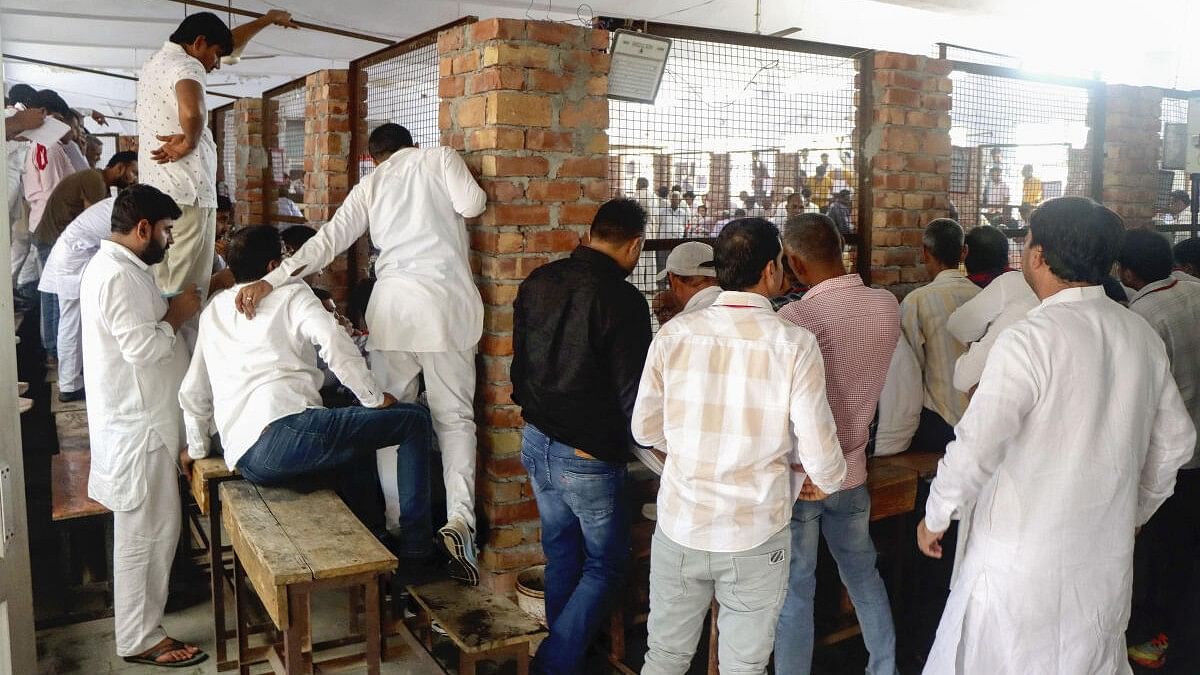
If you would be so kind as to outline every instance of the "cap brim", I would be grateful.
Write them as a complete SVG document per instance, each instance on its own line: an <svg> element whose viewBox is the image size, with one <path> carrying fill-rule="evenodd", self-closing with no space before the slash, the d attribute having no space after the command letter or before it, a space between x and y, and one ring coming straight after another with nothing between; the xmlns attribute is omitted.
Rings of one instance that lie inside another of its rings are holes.
<svg viewBox="0 0 1200 675"><path fill-rule="evenodd" d="M666 279L668 272L667 268L656 274L654 278L659 281Z"/></svg>

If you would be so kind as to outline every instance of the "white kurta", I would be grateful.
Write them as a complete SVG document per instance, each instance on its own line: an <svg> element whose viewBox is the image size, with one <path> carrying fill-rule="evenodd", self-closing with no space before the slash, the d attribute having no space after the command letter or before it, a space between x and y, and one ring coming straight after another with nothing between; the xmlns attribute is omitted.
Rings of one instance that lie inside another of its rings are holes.
<svg viewBox="0 0 1200 675"><path fill-rule="evenodd" d="M954 311L947 323L947 328L951 335L968 346L967 352L958 358L955 365L953 381L956 389L968 393L980 380L991 348L1002 331L1025 317L1029 311L1039 304L1037 297L1026 281L1021 271L1010 271L999 276L972 298Z"/></svg>
<svg viewBox="0 0 1200 675"><path fill-rule="evenodd" d="M1163 343L1145 321L1107 298L1100 286L1064 290L1052 296L1001 335L991 351L983 377L931 486L926 521L931 531L945 531L953 517L973 506L968 540L958 553L962 560L924 674L1095 674L1130 673L1123 634L1129 617L1134 533L1172 492L1177 469L1192 455L1196 433L1171 374Z"/></svg>

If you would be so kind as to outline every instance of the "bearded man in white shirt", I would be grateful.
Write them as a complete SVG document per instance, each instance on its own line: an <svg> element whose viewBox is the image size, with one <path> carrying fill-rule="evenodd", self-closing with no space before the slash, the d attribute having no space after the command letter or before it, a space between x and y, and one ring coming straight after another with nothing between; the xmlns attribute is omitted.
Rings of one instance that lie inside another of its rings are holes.
<svg viewBox="0 0 1200 675"><path fill-rule="evenodd" d="M211 429L219 430L226 463L256 485L285 485L320 475L336 474L338 492L363 523L382 537L384 527L396 537L392 547L398 556L422 566L433 552L428 479L432 432L428 410L418 404L401 404L380 388L352 339L306 284L287 284L260 304L254 321L242 316L235 307L236 290L216 294L202 313L196 347L178 398L184 412L189 457L199 459L209 455ZM267 225L239 230L228 243L226 260L238 285L259 279L282 263L281 233ZM384 524L376 465L376 450L389 447L397 455L395 482L401 486L400 494L387 511L396 515ZM342 383L355 394L361 405L329 409L322 407L319 389L325 378L317 364L317 352Z"/></svg>
<svg viewBox="0 0 1200 675"><path fill-rule="evenodd" d="M482 333L483 307L468 261L469 242L463 218L481 214L487 198L458 154L449 147L418 148L406 128L390 123L378 127L368 138L368 148L377 168L353 188L331 221L289 258L260 281L242 286L237 295L237 308L252 318L261 299L289 280L320 271L367 232L381 252L376 265L377 281L366 313L370 367L383 386L405 402L415 402L422 374L442 459L447 498L447 524L438 532L451 558L450 575L472 585L479 583L474 540L474 497L476 450L474 407L476 347ZM384 481L395 474L395 452L379 451L379 474ZM390 496L395 487L385 481L384 494Z"/></svg>
<svg viewBox="0 0 1200 675"><path fill-rule="evenodd" d="M80 294L84 372L91 382L100 383L87 398L91 459L88 496L113 511L113 586L116 653L127 661L152 665L191 666L208 658L202 651L167 637L162 625L172 561L180 531L180 502L175 459L183 440L178 390L188 366L187 350L177 331L200 309L200 298L194 285L168 301L162 297L148 268L160 261L172 242L172 224L181 212L170 197L147 185L135 185L123 191L114 201L110 239L103 242L82 275ZM185 453L181 458L186 472L191 467Z"/></svg>
<svg viewBox="0 0 1200 675"><path fill-rule="evenodd" d="M1066 197L1046 201L1033 213L1021 271L1041 303L999 336L991 350L980 382L939 466L917 534L919 548L929 557L941 557L943 536L952 519L970 511L957 554L961 561L924 674L1129 673L1124 634L1129 617L1134 536L1172 492L1178 469L1193 456L1197 434L1173 377L1164 343L1144 319L1108 300L1101 284L1117 255L1125 228L1119 215L1087 198Z"/></svg>

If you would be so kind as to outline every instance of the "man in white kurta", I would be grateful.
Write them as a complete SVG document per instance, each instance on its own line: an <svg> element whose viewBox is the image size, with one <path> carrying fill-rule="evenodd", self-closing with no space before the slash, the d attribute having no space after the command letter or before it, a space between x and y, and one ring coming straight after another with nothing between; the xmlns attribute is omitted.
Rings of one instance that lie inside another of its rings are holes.
<svg viewBox="0 0 1200 675"><path fill-rule="evenodd" d="M129 187L118 196L114 205L111 240L101 242L100 249L84 271L80 286L84 368L90 381L99 383L87 398L91 459L88 495L113 511L113 584L116 654L130 661L181 664L199 663L206 656L196 648L170 639L161 626L167 596L169 575L180 529L180 505L175 457L184 444L178 392L189 363L184 341L176 339L176 330L199 310L200 300L194 286L168 301L162 297L149 270L171 244L171 226L181 212L170 198L148 185Z"/></svg>
<svg viewBox="0 0 1200 675"><path fill-rule="evenodd" d="M463 219L481 214L487 198L458 154L449 147L416 148L408 131L398 124L384 124L372 133L367 144L377 167L351 191L331 221L273 272L239 290L238 307L252 318L257 301L283 283L320 271L367 232L380 251L375 270L378 279L367 309L368 347L371 369L381 385L404 403L417 400L419 379L423 376L435 431L441 451L447 500L447 524L439 533L451 557L451 575L470 584L479 583L474 544L474 498L476 447L473 401L475 389L475 350L482 333L483 305L469 266L467 231ZM393 498L396 452L391 448L379 451L379 470L388 506L399 502ZM396 514L388 513L390 523Z"/></svg>
<svg viewBox="0 0 1200 675"><path fill-rule="evenodd" d="M967 539L957 549L961 564L924 671L928 674L1129 674L1124 635L1129 615L1134 535L1172 491L1177 469L1192 456L1197 434L1176 386L1162 341L1144 320L1107 298L1100 284L1116 255L1124 227L1118 215L1086 198L1070 197L1047 201L1033 215L1022 270L1042 303L999 336L989 355L983 376L933 481L924 520L918 527L918 545L928 556L941 557L941 537L952 519L973 506Z"/></svg>

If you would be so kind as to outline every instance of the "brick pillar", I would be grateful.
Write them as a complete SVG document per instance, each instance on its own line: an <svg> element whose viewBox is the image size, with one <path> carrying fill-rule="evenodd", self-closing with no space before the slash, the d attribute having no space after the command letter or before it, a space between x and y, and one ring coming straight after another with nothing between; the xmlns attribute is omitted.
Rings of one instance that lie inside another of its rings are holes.
<svg viewBox="0 0 1200 675"><path fill-rule="evenodd" d="M799 153L779 153L776 155L775 170L774 190L781 198L784 187L791 187L794 191L799 192L798 181Z"/></svg>
<svg viewBox="0 0 1200 675"><path fill-rule="evenodd" d="M236 134L236 151L237 191L234 196L236 225L262 224L264 220L263 182L263 172L266 165L266 154L263 148L262 129L262 100L258 98L243 98L235 102L234 107Z"/></svg>
<svg viewBox="0 0 1200 675"><path fill-rule="evenodd" d="M731 167L729 153L711 153L710 157L709 170L709 189L706 200L710 217L719 217L719 211L728 209L732 212L730 203Z"/></svg>
<svg viewBox="0 0 1200 675"><path fill-rule="evenodd" d="M443 143L461 149L488 195L488 209L470 226L472 264L485 306L484 334L481 340L476 408L480 457L476 482L482 539L481 565L494 573L512 572L542 561L536 503L519 459L522 419L511 399L512 305L519 284L534 268L567 254L577 245L600 204L609 197L608 172L607 32L552 22L491 19L442 32L438 38L441 103L440 115ZM493 585L512 583L512 574L492 577Z"/></svg>
<svg viewBox="0 0 1200 675"><path fill-rule="evenodd" d="M1104 155L1104 169L1103 202L1123 217L1127 227L1150 227L1152 223L1158 184L1158 162L1161 149L1160 133L1162 92L1158 88L1121 85L1109 85L1107 89Z"/></svg>
<svg viewBox="0 0 1200 675"><path fill-rule="evenodd" d="M885 52L875 54L872 83L873 123L864 137L863 152L870 170L869 181L872 191L872 282L903 294L914 285L929 280L921 261L921 241L924 227L930 220L948 215L948 192L951 167L950 117L951 67L950 62L919 56Z"/></svg>
<svg viewBox="0 0 1200 675"><path fill-rule="evenodd" d="M349 71L340 69L319 71L307 76L305 84L305 173L304 214L310 225L318 227L329 220L348 194L349 188L348 168L352 155L349 110ZM336 302L345 309L353 279L348 269L348 254L338 255L327 269L324 284L331 292Z"/></svg>
<svg viewBox="0 0 1200 675"><path fill-rule="evenodd" d="M653 169L653 176L651 180L650 190L653 194L657 194L657 191L660 186L672 187L672 181L671 177L672 171L672 155L654 154L652 163Z"/></svg>

